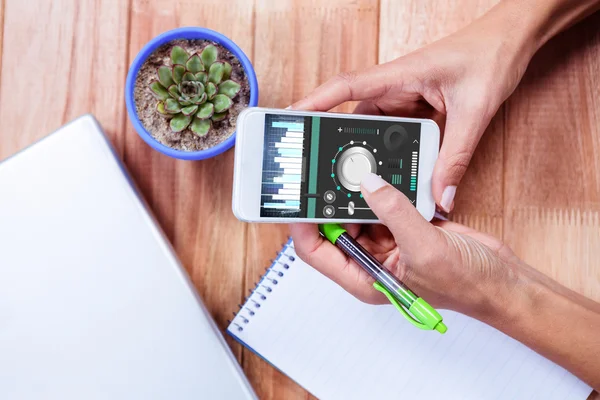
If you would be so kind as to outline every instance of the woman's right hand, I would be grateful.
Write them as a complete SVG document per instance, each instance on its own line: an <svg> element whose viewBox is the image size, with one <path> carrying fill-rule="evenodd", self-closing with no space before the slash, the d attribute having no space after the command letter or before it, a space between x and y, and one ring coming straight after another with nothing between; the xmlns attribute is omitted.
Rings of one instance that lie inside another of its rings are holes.
<svg viewBox="0 0 600 400"><path fill-rule="evenodd" d="M594 387L600 388L600 305L573 292L522 262L499 240L464 226L446 221L429 224L404 195L373 173L363 179L361 191L366 201L383 225L351 225L347 227L349 233L402 281L434 307L454 310L481 320L511 336L574 373ZM386 298L372 287L373 279L358 265L335 246L319 235L317 224L293 224L291 229L296 251L302 259L361 300L376 304L388 303Z"/></svg>
<svg viewBox="0 0 600 400"><path fill-rule="evenodd" d="M435 226L425 220L404 194L375 174L369 174L363 179L361 191L368 205L383 225L372 224L362 225L353 224L346 226L347 231L365 248L398 278L435 307L454 310L488 322L513 294L523 277L518 270L518 261L510 249L493 237L449 221L438 221ZM300 223L291 225L291 232L297 254L306 262L337 283L360 300L374 304L385 304L387 299L373 288L373 279L357 264L319 234L317 225Z"/></svg>
<svg viewBox="0 0 600 400"><path fill-rule="evenodd" d="M466 170L475 149L484 131L501 104L514 90L521 78L535 49L519 26L511 26L505 15L492 11L464 29L454 34L393 61L372 67L360 72L340 74L319 87L305 98L292 105L293 109L325 111L347 101L361 101L355 112L363 114L380 114L394 116L434 118L439 124L445 121L443 141L432 182L432 189L436 203L447 213L452 209L456 188Z"/></svg>

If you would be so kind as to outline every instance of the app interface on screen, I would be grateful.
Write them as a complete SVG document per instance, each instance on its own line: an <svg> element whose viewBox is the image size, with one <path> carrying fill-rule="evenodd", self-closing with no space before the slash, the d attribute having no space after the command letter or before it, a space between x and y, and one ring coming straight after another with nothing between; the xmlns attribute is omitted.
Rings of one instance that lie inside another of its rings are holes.
<svg viewBox="0 0 600 400"><path fill-rule="evenodd" d="M421 123L414 123L327 117L313 117L266 114L261 195L261 217L274 217L370 219L376 218L360 193L360 181L367 172L376 173L407 196L412 203L416 203L418 175L419 147Z"/></svg>

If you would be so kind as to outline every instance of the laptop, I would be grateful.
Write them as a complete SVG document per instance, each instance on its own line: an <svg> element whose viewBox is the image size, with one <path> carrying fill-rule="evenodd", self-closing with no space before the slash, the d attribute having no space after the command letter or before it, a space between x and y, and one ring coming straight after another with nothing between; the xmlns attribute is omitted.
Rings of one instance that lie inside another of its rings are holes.
<svg viewBox="0 0 600 400"><path fill-rule="evenodd" d="M137 192L109 142L94 118L89 115L79 118L0 164L0 399L256 399L255 394L166 239Z"/></svg>

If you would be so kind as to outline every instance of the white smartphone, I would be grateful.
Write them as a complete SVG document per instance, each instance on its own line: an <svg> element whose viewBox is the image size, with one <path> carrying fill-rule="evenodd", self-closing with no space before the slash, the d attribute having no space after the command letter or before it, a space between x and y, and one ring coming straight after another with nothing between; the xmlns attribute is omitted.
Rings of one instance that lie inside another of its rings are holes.
<svg viewBox="0 0 600 400"><path fill-rule="evenodd" d="M434 165L438 155L440 135L439 126L432 120L365 115L298 111L262 108L248 108L239 115L237 122L233 198L233 212L238 219L248 222L376 223L378 219L362 197L360 183L363 176L370 172L377 174L406 195L425 219L431 220L436 209L431 189L431 181Z"/></svg>

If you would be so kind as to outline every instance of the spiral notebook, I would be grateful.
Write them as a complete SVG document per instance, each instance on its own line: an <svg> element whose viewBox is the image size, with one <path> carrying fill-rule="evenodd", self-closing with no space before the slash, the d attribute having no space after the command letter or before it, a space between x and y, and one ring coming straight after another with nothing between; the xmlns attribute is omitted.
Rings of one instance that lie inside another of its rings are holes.
<svg viewBox="0 0 600 400"><path fill-rule="evenodd" d="M412 398L427 399L528 399L533 398L556 399L586 399L592 389L567 371L502 333L474 319L446 310L441 311L449 329L445 335L418 330L410 324L391 306L373 306L362 303L298 258L291 241L286 244L228 327L229 334L320 399Z"/></svg>

